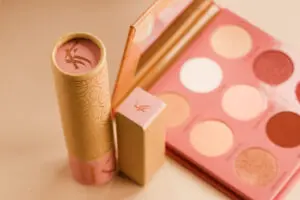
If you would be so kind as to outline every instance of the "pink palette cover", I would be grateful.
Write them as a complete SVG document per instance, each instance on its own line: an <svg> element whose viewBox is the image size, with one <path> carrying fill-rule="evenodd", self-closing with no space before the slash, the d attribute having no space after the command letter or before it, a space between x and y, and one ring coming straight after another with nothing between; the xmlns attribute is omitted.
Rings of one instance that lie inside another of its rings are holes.
<svg viewBox="0 0 300 200"><path fill-rule="evenodd" d="M221 9L217 15L180 56L173 65L155 85L151 88L150 92L160 97L168 93L185 100L189 115L178 125L170 127L166 119L167 129L167 146L170 155L187 163L195 170L205 174L225 191L233 198L260 200L272 200L281 198L281 194L295 175L299 168L300 137L298 136L300 131L300 104L296 94L300 77L299 59L290 46L285 45L243 19L226 9ZM207 77L190 73L189 78L184 78L186 73L183 68L189 68L192 72L193 66L187 64L192 60L198 65L194 71L201 72L201 68L213 67L204 72ZM179 111L181 106L175 98L166 103L178 103L178 109L173 105L168 116L183 115ZM227 30L228 41L224 41L217 31ZM218 124L224 124L218 128L207 124ZM226 139L223 133L227 126ZM236 39L229 37L237 33ZM217 73L211 69L219 67ZM223 45L229 45L227 52ZM227 145L221 152L223 143ZM219 77L219 81L211 81ZM204 136L207 131L210 136Z"/></svg>

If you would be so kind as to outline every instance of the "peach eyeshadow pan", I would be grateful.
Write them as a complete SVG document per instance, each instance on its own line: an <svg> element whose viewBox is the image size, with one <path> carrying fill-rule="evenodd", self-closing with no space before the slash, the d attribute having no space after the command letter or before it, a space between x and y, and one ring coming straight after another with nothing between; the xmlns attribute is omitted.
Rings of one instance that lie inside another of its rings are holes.
<svg viewBox="0 0 300 200"><path fill-rule="evenodd" d="M244 200L278 200L279 196L289 185L292 178L299 169L300 135L300 117L296 111L300 109L300 101L294 104L294 100L288 98L294 96L300 100L300 78L292 75L300 71L297 59L285 50L285 45L260 29L226 9L218 7L218 11L214 18L210 21L179 55L165 73L150 87L150 92L158 96L167 104L167 108L162 117L165 122L167 147L173 154L179 155L197 169L201 173L209 177L220 190ZM285 85L292 85L286 90L279 89ZM275 91L276 95L270 95Z"/></svg>
<svg viewBox="0 0 300 200"><path fill-rule="evenodd" d="M245 56L245 55L251 51L252 47L252 39L250 34L244 29L238 26L234 25L225 25L216 29L212 35L211 40L211 45L215 52L221 56L226 58L233 59Z"/></svg>
<svg viewBox="0 0 300 200"><path fill-rule="evenodd" d="M221 122L212 120L210 121L206 121L195 124L190 133L190 142L195 150L202 154L202 155L210 157L219 156L225 153L227 153L232 146L233 144L233 134L231 129L225 124Z"/></svg>
<svg viewBox="0 0 300 200"><path fill-rule="evenodd" d="M227 89L224 94L222 100L222 106L224 110L227 114L233 118L243 121L245 121L253 119L257 117L262 113L264 112L267 106L266 103L267 103L266 98L263 93L259 91L259 90L252 86L246 85L236 85Z"/></svg>
<svg viewBox="0 0 300 200"><path fill-rule="evenodd" d="M165 126L169 128L175 127L181 124L188 119L188 118L190 114L190 108L188 102L183 97L178 94L174 93L165 93L158 96L158 97L167 104L166 108L160 116L160 120L164 121ZM176 113L178 114L174 115L174 111L178 112Z"/></svg>

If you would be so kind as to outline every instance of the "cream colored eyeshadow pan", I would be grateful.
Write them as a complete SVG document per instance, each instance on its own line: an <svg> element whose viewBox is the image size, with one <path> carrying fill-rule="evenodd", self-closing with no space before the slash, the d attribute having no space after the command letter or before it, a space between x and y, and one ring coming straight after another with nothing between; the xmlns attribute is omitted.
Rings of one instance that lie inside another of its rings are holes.
<svg viewBox="0 0 300 200"><path fill-rule="evenodd" d="M221 67L214 61L208 58L194 58L187 60L183 65L180 72L180 80L184 87L195 93L207 93L212 91L219 87L222 81L223 75L223 73Z"/></svg>
<svg viewBox="0 0 300 200"><path fill-rule="evenodd" d="M212 121L214 120L210 121L206 121L198 123L193 127L190 133L190 142L193 148L199 153L205 156L212 157L219 156L229 151L233 144L233 135L232 131L227 125L222 122L218 121Z"/></svg>
<svg viewBox="0 0 300 200"><path fill-rule="evenodd" d="M235 25L225 25L216 29L211 38L211 45L214 51L219 55L226 58L231 59L239 58L244 56L248 53L249 53L252 48L252 39L250 34L244 29Z"/></svg>
<svg viewBox="0 0 300 200"><path fill-rule="evenodd" d="M250 120L257 117L267 108L267 102L266 98L262 92L251 86L247 85L235 85L226 90L222 99L222 105L223 109L229 116L238 120L245 121Z"/></svg>

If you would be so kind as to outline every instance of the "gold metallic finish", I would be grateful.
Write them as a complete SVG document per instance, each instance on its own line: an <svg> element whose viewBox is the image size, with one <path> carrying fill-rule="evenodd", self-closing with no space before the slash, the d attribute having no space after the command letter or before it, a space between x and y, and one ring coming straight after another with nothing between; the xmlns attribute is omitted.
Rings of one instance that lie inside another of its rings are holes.
<svg viewBox="0 0 300 200"><path fill-rule="evenodd" d="M86 161L90 161L99 158L114 147L113 136L109 87L108 73L105 48L101 41L89 34L83 33L73 33L61 38L56 44L52 54L52 68L58 100L64 135L69 153L81 160ZM101 52L100 60L95 68L85 74L79 75L75 75L64 72L57 66L56 59L56 52L58 47L68 41L77 38L82 38L89 39L95 43L99 48Z"/></svg>

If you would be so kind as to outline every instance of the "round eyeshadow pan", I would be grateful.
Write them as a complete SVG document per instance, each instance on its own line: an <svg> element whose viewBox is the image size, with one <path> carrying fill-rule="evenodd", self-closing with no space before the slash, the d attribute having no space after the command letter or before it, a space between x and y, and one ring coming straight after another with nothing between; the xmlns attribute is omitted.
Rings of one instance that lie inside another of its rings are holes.
<svg viewBox="0 0 300 200"><path fill-rule="evenodd" d="M267 107L267 101L264 95L258 90L254 87L247 85L235 85L226 90L222 99L222 105L224 112L233 118L234 118L238 120L245 121L251 120L259 116Z"/></svg>
<svg viewBox="0 0 300 200"><path fill-rule="evenodd" d="M267 185L271 183L276 177L278 173L278 167L276 158L270 153L260 148L250 148L241 152L237 157L235 161L235 170L238 177L241 181L247 184L255 186L262 187Z"/></svg>
<svg viewBox="0 0 300 200"><path fill-rule="evenodd" d="M242 57L246 55L251 51L252 47L252 40L251 36L246 30L241 27L234 25L224 25L216 29L212 35L211 40L211 45L214 51L219 55L228 59L234 59Z"/></svg>
<svg viewBox="0 0 300 200"><path fill-rule="evenodd" d="M190 108L188 103L185 98L175 93L164 93L157 95L162 101L167 105L166 108L159 117L163 122L166 126L168 128L170 128L178 126L181 124L189 117L190 113ZM173 115L175 110L177 114Z"/></svg>
<svg viewBox="0 0 300 200"><path fill-rule="evenodd" d="M262 53L256 58L253 65L253 69L254 73L258 79L270 85L278 85L283 83L289 79L292 75L294 71L294 64L290 57L284 53L280 51L274 50L270 50Z"/></svg>
<svg viewBox="0 0 300 200"><path fill-rule="evenodd" d="M213 120L211 121L205 121L195 124L190 133L190 143L195 150L199 153L205 156L210 157L215 157L227 153L232 146L233 144L233 135L232 131L225 123L218 121Z"/></svg>
<svg viewBox="0 0 300 200"><path fill-rule="evenodd" d="M300 116L297 114L293 112L285 111L287 112L281 112L276 114L272 117L271 117L267 123L266 128L267 135L272 142L277 145L284 148L292 148L296 147L300 145Z"/></svg>
<svg viewBox="0 0 300 200"><path fill-rule="evenodd" d="M214 61L210 59L206 58L194 58L187 60L183 65L180 72L180 80L184 87L195 93L207 93L212 91L219 87L223 79L223 73L221 67Z"/></svg>

